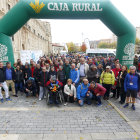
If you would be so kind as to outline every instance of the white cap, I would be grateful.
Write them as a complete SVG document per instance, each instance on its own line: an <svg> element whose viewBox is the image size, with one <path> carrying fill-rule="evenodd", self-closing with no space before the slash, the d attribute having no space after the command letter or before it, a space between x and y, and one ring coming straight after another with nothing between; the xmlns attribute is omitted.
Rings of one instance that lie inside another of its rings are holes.
<svg viewBox="0 0 140 140"><path fill-rule="evenodd" d="M106 66L106 69L110 69L110 66Z"/></svg>

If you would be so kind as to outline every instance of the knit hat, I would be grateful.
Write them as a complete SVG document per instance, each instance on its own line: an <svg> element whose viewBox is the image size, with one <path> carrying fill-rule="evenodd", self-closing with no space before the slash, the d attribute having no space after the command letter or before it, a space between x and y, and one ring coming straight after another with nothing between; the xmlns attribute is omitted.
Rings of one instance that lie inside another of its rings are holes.
<svg viewBox="0 0 140 140"><path fill-rule="evenodd" d="M55 75L50 78L54 81L56 81L56 75Z"/></svg>

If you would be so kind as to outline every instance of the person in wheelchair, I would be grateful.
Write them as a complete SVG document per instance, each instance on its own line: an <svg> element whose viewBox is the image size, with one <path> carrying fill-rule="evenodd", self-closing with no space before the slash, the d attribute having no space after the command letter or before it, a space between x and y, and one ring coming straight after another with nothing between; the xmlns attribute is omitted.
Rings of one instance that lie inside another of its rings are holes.
<svg viewBox="0 0 140 140"><path fill-rule="evenodd" d="M50 100L49 103L52 104L53 104L53 100L55 96L55 103L58 104L59 104L58 97L58 91L60 91L60 90L63 85L60 81L56 80L56 75L55 75L51 77L50 81L47 82L46 87L48 88L50 97L49 100Z"/></svg>
<svg viewBox="0 0 140 140"><path fill-rule="evenodd" d="M26 93L26 97L30 96L29 95L29 92L32 92L32 96L36 96L35 95L37 92L37 88L34 80L32 79L34 78L30 79L29 77L29 80L27 80L24 86L24 92Z"/></svg>
<svg viewBox="0 0 140 140"><path fill-rule="evenodd" d="M68 78L67 83L64 88L64 95L65 101L64 105L65 107L68 103L67 100L69 97L69 102L72 103L76 100L76 89L74 85L73 86L72 81L73 80L69 79Z"/></svg>

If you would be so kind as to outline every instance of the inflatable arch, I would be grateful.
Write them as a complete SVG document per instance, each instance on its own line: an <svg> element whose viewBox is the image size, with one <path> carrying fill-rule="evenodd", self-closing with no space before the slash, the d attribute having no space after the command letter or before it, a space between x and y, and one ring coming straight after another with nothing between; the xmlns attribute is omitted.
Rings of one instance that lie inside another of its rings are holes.
<svg viewBox="0 0 140 140"><path fill-rule="evenodd" d="M1 61L5 62L10 61L14 64L14 57L11 36L14 35L29 19L33 18L40 19L99 19L118 37L117 44L117 52L116 57L119 58L121 64L129 66L134 64L133 63L135 46L136 30L135 28L111 2L110 0L19 0L19 1L0 21L0 61Z"/></svg>

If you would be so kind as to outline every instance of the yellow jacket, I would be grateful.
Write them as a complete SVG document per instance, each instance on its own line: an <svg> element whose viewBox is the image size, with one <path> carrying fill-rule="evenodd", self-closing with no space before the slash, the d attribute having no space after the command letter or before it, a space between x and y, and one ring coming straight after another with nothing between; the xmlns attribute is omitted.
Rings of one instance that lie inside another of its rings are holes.
<svg viewBox="0 0 140 140"><path fill-rule="evenodd" d="M114 72L112 71L109 72L103 71L100 78L100 83L106 84L110 84L114 85L115 83L115 79ZM103 81L102 79L103 77Z"/></svg>

